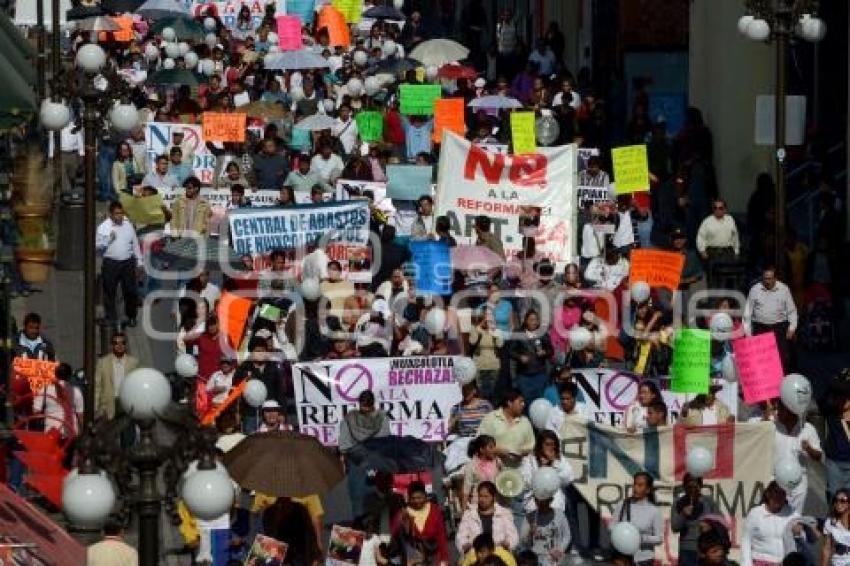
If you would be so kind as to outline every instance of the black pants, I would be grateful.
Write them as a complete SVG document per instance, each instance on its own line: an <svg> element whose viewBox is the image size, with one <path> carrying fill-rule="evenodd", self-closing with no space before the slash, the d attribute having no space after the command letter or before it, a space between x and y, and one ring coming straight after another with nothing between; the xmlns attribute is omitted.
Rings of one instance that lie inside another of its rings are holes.
<svg viewBox="0 0 850 566"><path fill-rule="evenodd" d="M136 260L132 258L121 261L104 258L102 264L103 302L107 321L117 322L116 303L116 293L119 285L121 286L125 312L127 319L135 319L136 317L138 299L136 273Z"/></svg>
<svg viewBox="0 0 850 566"><path fill-rule="evenodd" d="M787 333L789 326L788 321L770 325L753 322L752 327L753 335L763 334L769 332L774 332L778 350L782 361L784 371L786 375L794 371L796 367L796 358L794 354L793 344L787 338Z"/></svg>

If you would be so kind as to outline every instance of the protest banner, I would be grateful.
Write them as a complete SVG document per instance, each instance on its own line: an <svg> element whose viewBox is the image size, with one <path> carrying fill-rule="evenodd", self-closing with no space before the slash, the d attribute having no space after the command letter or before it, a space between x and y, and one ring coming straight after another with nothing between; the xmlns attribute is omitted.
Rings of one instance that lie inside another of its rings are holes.
<svg viewBox="0 0 850 566"><path fill-rule="evenodd" d="M239 350L249 316L253 306L252 300L248 298L239 296L225 291L221 296L219 302L216 307L216 312L221 330L228 338L230 347L234 350Z"/></svg>
<svg viewBox="0 0 850 566"><path fill-rule="evenodd" d="M239 401L249 380L246 379L234 386L228 394L223 402L207 411L201 418L201 424L205 426L214 424L216 420L221 414L235 403Z"/></svg>
<svg viewBox="0 0 850 566"><path fill-rule="evenodd" d="M587 169L587 164L590 158L590 157L599 156L600 152L598 148L579 148L577 151L578 160L577 171L581 172Z"/></svg>
<svg viewBox="0 0 850 566"><path fill-rule="evenodd" d="M391 199L417 201L422 195L431 195L431 189L433 170L431 165L387 165L386 169L387 179L387 194Z"/></svg>
<svg viewBox="0 0 850 566"><path fill-rule="evenodd" d="M607 187L581 186L578 186L577 189L578 207L582 208L600 202L605 201L609 199L609 192Z"/></svg>
<svg viewBox="0 0 850 566"><path fill-rule="evenodd" d="M251 19L250 24L252 29L256 29L260 26L265 15L265 2L254 0L180 0L191 12L193 17L201 17L207 15L217 15L220 19L223 26L231 30L236 29L238 22L238 16L243 6L247 6L250 11Z"/></svg>
<svg viewBox="0 0 850 566"><path fill-rule="evenodd" d="M629 279L632 284L639 281L644 281L652 287L661 287L674 291L678 289L685 260L685 256L681 253L668 251L641 249L634 249L630 257L630 272Z"/></svg>
<svg viewBox="0 0 850 566"><path fill-rule="evenodd" d="M153 171L156 157L160 155L168 155L170 148L175 145L179 145L183 149L184 161L192 164L194 174L206 185L212 184L216 162L216 157L210 153L206 145L201 125L155 122L150 122L145 125L145 146L147 170Z"/></svg>
<svg viewBox="0 0 850 566"><path fill-rule="evenodd" d="M248 557L245 559L244 566L283 566L288 549L288 544L268 536L257 533L252 543Z"/></svg>
<svg viewBox="0 0 850 566"><path fill-rule="evenodd" d="M384 118L383 113L376 111L361 111L356 114L355 118L359 135L364 142L379 142L383 140Z"/></svg>
<svg viewBox="0 0 850 566"><path fill-rule="evenodd" d="M153 225L164 225L166 219L162 209L163 203L162 197L158 194L150 196L144 197L130 195L123 192L119 194L119 200L128 219L137 227Z"/></svg>
<svg viewBox="0 0 850 566"><path fill-rule="evenodd" d="M671 368L671 390L680 393L692 393L699 394L708 392L710 380L711 346L711 335L708 330L683 328L677 331L674 344Z"/></svg>
<svg viewBox="0 0 850 566"><path fill-rule="evenodd" d="M339 46L348 47L351 41L349 28L342 13L331 5L326 5L321 8L318 14L316 29L319 31L326 27L329 39L329 46L334 47Z"/></svg>
<svg viewBox="0 0 850 566"><path fill-rule="evenodd" d="M466 129L464 117L465 109L465 100L462 98L441 98L435 101L434 112L434 123L432 137L433 143L440 143L442 136L442 132L445 128L455 133L460 136L466 135Z"/></svg>
<svg viewBox="0 0 850 566"><path fill-rule="evenodd" d="M784 377L784 372L775 337L774 332L767 332L759 335L737 339L732 342L735 363L738 371L739 380L743 391L744 399L747 404L754 404L762 401L779 397L781 384Z"/></svg>
<svg viewBox="0 0 850 566"><path fill-rule="evenodd" d="M52 383L56 380L55 371L60 362L20 357L14 357L12 364L12 370L18 377L27 379L31 391L34 395L39 393L48 385Z"/></svg>
<svg viewBox="0 0 850 566"><path fill-rule="evenodd" d="M617 194L623 194L649 190L650 185L646 145L634 145L612 149L613 171Z"/></svg>
<svg viewBox="0 0 850 566"><path fill-rule="evenodd" d="M409 245L411 256L411 264L416 265L415 284L417 292L441 295L450 295L452 290L453 275L450 248L446 242L434 241L410 241Z"/></svg>
<svg viewBox="0 0 850 566"><path fill-rule="evenodd" d="M333 525L329 541L327 561L327 565L332 566L341 566L358 565L366 536L365 532L338 525Z"/></svg>
<svg viewBox="0 0 850 566"><path fill-rule="evenodd" d="M202 116L203 134L205 141L237 142L245 142L246 130L247 115L243 113L204 112Z"/></svg>
<svg viewBox="0 0 850 566"><path fill-rule="evenodd" d="M353 198L362 198L366 191L371 191L373 195L373 207L385 217L387 223L396 227L398 236L409 235L409 229L403 233L403 227L398 224L398 211L391 198L387 197L387 187L385 182L351 180L347 179L339 179L336 183L336 192L335 196L337 201L349 200Z"/></svg>
<svg viewBox="0 0 850 566"><path fill-rule="evenodd" d="M435 101L441 98L442 90L441 85L425 84L411 85L413 84L404 84L399 86L400 94L400 109L402 114L413 115L429 116L434 114L435 105Z"/></svg>
<svg viewBox="0 0 850 566"><path fill-rule="evenodd" d="M428 442L442 442L449 433L447 426L451 408L461 400L460 385L455 381L453 369L455 358L448 356L416 356L412 357L362 358L348 360L329 360L313 363L293 364L293 376L299 429L302 433L312 435L328 446L337 446L340 424L348 410L357 410L357 396L367 388L375 393L378 409L385 411L389 419L391 434L399 436L412 436Z"/></svg>
<svg viewBox="0 0 850 566"><path fill-rule="evenodd" d="M460 244L474 244L473 224L476 216L484 215L491 219L493 233L500 238L509 257L515 256L522 248L523 234L534 233L537 255L562 264L572 261L576 254L575 222L576 200L574 179L576 162L575 146L539 147L537 153L529 155L506 155L488 152L453 133L444 131L438 170L437 196L435 216L445 215L449 218L452 234Z"/></svg>
<svg viewBox="0 0 850 566"><path fill-rule="evenodd" d="M712 500L728 523L732 545L731 560L740 560L740 543L747 512L760 504L763 491L773 474L775 426L771 422L726 424L699 427L669 426L645 430L640 434L630 434L623 429L568 418L560 430L562 454L577 474L571 485L582 495L578 511L580 518L588 511L587 506L598 512L604 523L611 524L615 511L630 494L634 473L646 470L654 479L655 504L662 508L664 523L662 544L655 546L656 564L676 564L679 556L679 533L672 533L669 509L683 493L681 486L688 450L696 445L705 448L714 454L715 469L704 477L703 495ZM583 520L580 524L581 533L574 533L573 537L580 540L587 535L588 524Z"/></svg>
<svg viewBox="0 0 850 566"><path fill-rule="evenodd" d="M535 128L535 116L534 112L528 111L515 111L510 114L511 135L514 154L533 154L537 151Z"/></svg>
<svg viewBox="0 0 850 566"><path fill-rule="evenodd" d="M276 19L278 38L278 45L281 50L298 50L302 48L301 27L301 20L298 15L277 15Z"/></svg>
<svg viewBox="0 0 850 566"><path fill-rule="evenodd" d="M286 14L299 16L300 20L306 24L312 24L315 16L315 0L277 0L278 4L278 14Z"/></svg>
<svg viewBox="0 0 850 566"><path fill-rule="evenodd" d="M344 16L346 23L358 23L361 18L363 0L332 0L332 5Z"/></svg>

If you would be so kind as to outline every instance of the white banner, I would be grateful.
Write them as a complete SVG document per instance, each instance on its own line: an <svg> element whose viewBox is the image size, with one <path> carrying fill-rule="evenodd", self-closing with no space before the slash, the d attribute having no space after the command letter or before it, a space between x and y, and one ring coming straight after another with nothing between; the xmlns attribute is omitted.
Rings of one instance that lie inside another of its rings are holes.
<svg viewBox="0 0 850 566"><path fill-rule="evenodd" d="M180 0L183 5L190 9L193 17L197 17L203 15L217 15L224 26L232 30L236 27L237 20L239 13L243 6L247 6L251 14L251 29L254 30L260 26L265 15L265 5L269 3L265 0Z"/></svg>
<svg viewBox="0 0 850 566"><path fill-rule="evenodd" d="M474 243L473 223L476 216L483 215L491 219L493 232L500 238L508 256L514 256L521 250L524 235L536 238L536 256L549 258L556 262L570 262L576 255L576 207L575 176L577 157L575 145L555 147L539 147L536 154L512 156L489 152L446 130L442 143L438 174L436 214L449 216L453 234L460 243Z"/></svg>
<svg viewBox="0 0 850 566"><path fill-rule="evenodd" d="M455 380L453 366L454 358L449 356L424 356L338 360L295 364L293 370L297 414L300 432L317 437L324 445L334 446L338 444L340 422L348 411L357 410L357 397L364 390L370 390L375 394L377 408L386 412L389 418L391 434L399 436L413 436L425 441L441 442L448 434L448 421L452 407L461 401L460 387Z"/></svg>
<svg viewBox="0 0 850 566"><path fill-rule="evenodd" d="M168 156L170 148L174 145L176 140L175 135L182 134L182 139L179 144L183 152L184 162L189 163L191 158L194 175L198 177L203 185L212 185L216 161L216 157L210 153L204 141L201 125L173 123L148 122L145 127L145 136L147 163L147 171L154 171L154 164L156 157L163 154Z"/></svg>

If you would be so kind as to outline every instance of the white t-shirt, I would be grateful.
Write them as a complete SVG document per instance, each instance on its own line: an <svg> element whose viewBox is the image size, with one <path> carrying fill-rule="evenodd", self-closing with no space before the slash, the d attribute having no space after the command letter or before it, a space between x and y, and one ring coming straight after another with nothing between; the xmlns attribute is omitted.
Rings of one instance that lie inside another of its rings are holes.
<svg viewBox="0 0 850 566"><path fill-rule="evenodd" d="M807 471L807 466L810 459L807 454L802 448L802 442L807 441L810 446L816 450L822 451L820 440L814 427L809 422L803 422L801 418L795 428L787 432L780 422L774 422L776 428L775 437L775 449L774 454L775 462L779 462L781 458L790 456L797 458L805 475Z"/></svg>
<svg viewBox="0 0 850 566"><path fill-rule="evenodd" d="M74 415L66 415L62 404L57 397L56 384L50 384L41 392L34 396L33 409L36 413L43 412L45 417L44 431L55 429L67 435L71 435L77 432L78 426L76 415L84 412L84 400L81 391L76 387L65 383L65 392L73 392L73 399L71 405L74 411Z"/></svg>
<svg viewBox="0 0 850 566"><path fill-rule="evenodd" d="M227 389L222 392L217 393L212 400L214 404L220 404L225 401L233 384L233 378L235 374L235 370L230 372L229 374L226 374L220 370L218 370L210 376L206 386L207 392L212 392L214 389L223 387Z"/></svg>
<svg viewBox="0 0 850 566"><path fill-rule="evenodd" d="M848 547L844 554L833 553L830 562L833 566L850 566L850 530L844 527L840 522L833 519L829 519L824 524L824 534L828 535L833 539L835 546L840 545Z"/></svg>
<svg viewBox="0 0 850 566"><path fill-rule="evenodd" d="M704 426L711 425L717 425L717 413L716 409L712 408L705 407L702 411L702 425Z"/></svg>
<svg viewBox="0 0 850 566"><path fill-rule="evenodd" d="M350 118L348 122L344 122L341 118L336 118L333 130L333 135L339 138L344 149L347 154L351 154L355 148L358 136L358 128L354 119Z"/></svg>

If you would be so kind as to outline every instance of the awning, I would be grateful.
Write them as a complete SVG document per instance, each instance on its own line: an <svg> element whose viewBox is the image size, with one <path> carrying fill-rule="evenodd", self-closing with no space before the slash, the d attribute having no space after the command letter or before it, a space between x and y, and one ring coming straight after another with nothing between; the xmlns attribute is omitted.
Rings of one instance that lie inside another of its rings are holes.
<svg viewBox="0 0 850 566"><path fill-rule="evenodd" d="M33 26L37 25L37 1L30 0L23 2L16 2L15 19L14 21L16 26ZM60 27L65 27L67 23L66 12L72 8L72 4L71 0L60 0L59 13L59 21ZM52 1L43 1L44 15L44 25L47 30L52 30Z"/></svg>

